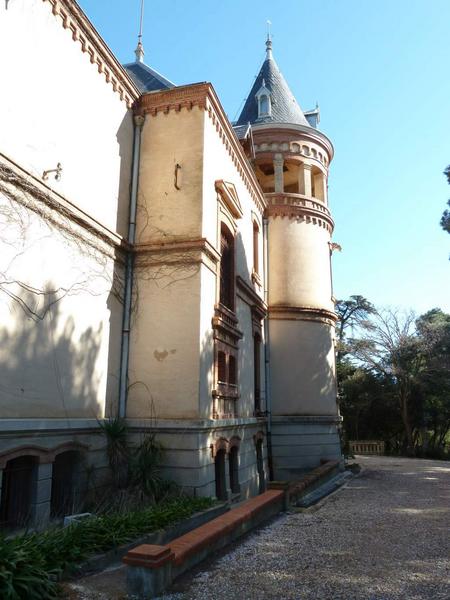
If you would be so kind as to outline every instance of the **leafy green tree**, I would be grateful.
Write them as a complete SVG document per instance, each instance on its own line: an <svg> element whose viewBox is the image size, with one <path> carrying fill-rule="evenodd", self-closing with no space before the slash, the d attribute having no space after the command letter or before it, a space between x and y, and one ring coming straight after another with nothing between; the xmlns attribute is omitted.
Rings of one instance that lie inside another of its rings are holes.
<svg viewBox="0 0 450 600"><path fill-rule="evenodd" d="M335 309L338 315L337 334L338 341L337 354L337 361L340 362L347 352L345 341L346 333L349 329L353 330L359 325L363 324L371 314L375 314L375 307L364 297L360 295L353 295L347 300L339 300L336 302Z"/></svg>
<svg viewBox="0 0 450 600"><path fill-rule="evenodd" d="M443 213L440 222L441 227L450 234L450 210L446 209ZM449 185L450 183L450 166L449 164L444 172L447 178ZM450 200L448 200L447 204L450 209Z"/></svg>
<svg viewBox="0 0 450 600"><path fill-rule="evenodd" d="M416 322L417 331L421 343L422 365L420 376L421 393L423 398L422 413L424 436L423 445L428 447L432 451L443 451L450 428L450 315L443 312L439 308L435 308L422 315Z"/></svg>
<svg viewBox="0 0 450 600"><path fill-rule="evenodd" d="M415 334L415 315L411 312L403 314L391 309L376 311L372 316L371 320L364 323L364 335L358 339L351 340L352 354L363 366L391 383L398 406L405 433L407 454L413 454L414 447L413 427L411 409L417 386L417 378L420 371L421 359L418 341Z"/></svg>

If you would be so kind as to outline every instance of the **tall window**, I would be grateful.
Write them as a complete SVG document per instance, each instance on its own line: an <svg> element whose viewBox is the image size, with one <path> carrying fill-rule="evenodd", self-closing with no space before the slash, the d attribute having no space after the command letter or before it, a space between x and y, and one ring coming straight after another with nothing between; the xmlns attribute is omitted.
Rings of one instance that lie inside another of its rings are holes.
<svg viewBox="0 0 450 600"><path fill-rule="evenodd" d="M217 357L217 364L218 382L225 383L227 382L226 361L226 356L224 352L220 351L219 350Z"/></svg>
<svg viewBox="0 0 450 600"><path fill-rule="evenodd" d="M264 94L260 96L259 101L259 116L268 116L270 113L270 103L269 96L265 94Z"/></svg>
<svg viewBox="0 0 450 600"><path fill-rule="evenodd" d="M32 514L33 490L38 463L35 456L25 455L9 460L6 464L3 474L3 486L1 490L0 515L0 526L13 529L27 525Z"/></svg>
<svg viewBox="0 0 450 600"><path fill-rule="evenodd" d="M221 233L221 250L220 273L220 303L232 311L234 310L234 240L233 236L226 226L222 224Z"/></svg>
<svg viewBox="0 0 450 600"><path fill-rule="evenodd" d="M257 223L253 221L253 268L255 273L259 273L259 227Z"/></svg>
<svg viewBox="0 0 450 600"><path fill-rule="evenodd" d="M239 480L239 475L238 452L238 448L234 446L230 449L229 456L229 466L230 486L232 493L239 493L240 489Z"/></svg>
<svg viewBox="0 0 450 600"><path fill-rule="evenodd" d="M215 475L216 497L220 500L227 500L226 477L226 466L225 459L226 457L225 450L221 449L217 452L215 459Z"/></svg>
<svg viewBox="0 0 450 600"><path fill-rule="evenodd" d="M259 413L261 409L261 401L260 378L260 356L261 339L259 335L255 334L253 338L254 344L254 406L255 414Z"/></svg>
<svg viewBox="0 0 450 600"><path fill-rule="evenodd" d="M262 439L258 439L256 443L257 470L258 474L259 484L259 493L261 494L265 492L265 473L264 469L263 448L263 443Z"/></svg>
<svg viewBox="0 0 450 600"><path fill-rule="evenodd" d="M230 354L229 359L229 364L228 383L231 384L235 385L237 381L236 364L236 360L234 356Z"/></svg>

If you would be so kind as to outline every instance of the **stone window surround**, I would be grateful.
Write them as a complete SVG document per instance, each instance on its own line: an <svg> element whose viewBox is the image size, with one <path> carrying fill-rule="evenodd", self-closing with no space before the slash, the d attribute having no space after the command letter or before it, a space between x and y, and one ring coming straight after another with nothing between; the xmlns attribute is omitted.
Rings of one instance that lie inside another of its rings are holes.
<svg viewBox="0 0 450 600"><path fill-rule="evenodd" d="M6 467L6 463L11 460L23 456L33 456L39 458L39 464L48 464L53 463L57 455L67 451L76 451L85 452L89 450L89 446L78 442L65 442L53 448L47 448L39 446L29 445L20 446L0 453L0 470L2 470Z"/></svg>

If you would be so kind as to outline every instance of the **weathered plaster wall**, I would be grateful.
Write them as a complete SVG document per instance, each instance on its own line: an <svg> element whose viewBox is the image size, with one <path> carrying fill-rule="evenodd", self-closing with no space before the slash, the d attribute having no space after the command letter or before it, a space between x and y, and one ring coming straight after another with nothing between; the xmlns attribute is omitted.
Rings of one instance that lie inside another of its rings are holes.
<svg viewBox="0 0 450 600"><path fill-rule="evenodd" d="M201 234L202 210L203 128L204 112L196 106L191 110L183 109L179 112L171 111L166 114L159 112L157 116L146 115L142 132L139 183L139 196L137 238L137 243L148 243L164 241L199 238ZM178 190L175 186L175 168L177 163L181 166L178 176Z"/></svg>
<svg viewBox="0 0 450 600"><path fill-rule="evenodd" d="M44 210L42 202L29 194L19 191L17 200L1 193L0 306L0 373L2 398L0 418L90 418L103 416L116 403L120 340L121 304L114 296L113 286L120 295L120 265L115 269L114 245L126 233L133 134L131 111L82 48L80 41L74 41L70 28L63 28L61 17L52 13L52 3L39 0L14 0L0 5L0 70L5 89L0 98L0 160L11 167L18 164L17 173L31 184L45 184L44 193L51 197L56 208ZM62 217L57 206L64 197L79 216L86 212L93 228L111 234L112 244L103 244L96 234L74 224L68 212ZM62 165L61 181L56 181L52 173L45 183L41 177L44 170L55 168L59 161ZM87 46L92 41L85 32Z"/></svg>
<svg viewBox="0 0 450 600"><path fill-rule="evenodd" d="M324 323L311 321L270 319L270 323L272 407L274 415L337 415L334 365L334 355L333 328Z"/></svg>
<svg viewBox="0 0 450 600"><path fill-rule="evenodd" d="M2 250L0 256L0 269L4 277L0 289L0 375L1 403L0 418L59 418L102 417L105 412L106 393L109 373L113 377L110 381L112 400L117 370L119 342L109 344L111 327L117 327L120 320L121 306L111 293L114 277L113 260L67 232L62 233L60 229L27 209L7 199L0 192L0 224L2 231Z"/></svg>
<svg viewBox="0 0 450 600"><path fill-rule="evenodd" d="M135 285L135 302L132 327L129 377L131 386L127 406L127 416L189 419L199 417L200 367L204 342L200 329L201 301L208 304L210 299L202 294L202 275L197 254L183 245L177 247L176 242L198 240L201 230L201 190L203 113L196 107L190 111L159 113L154 117L147 115L143 126L140 163L137 232L138 244L157 244L158 252L146 252L142 246L136 262ZM173 183L176 163L182 164L178 190ZM159 245L167 241L176 243L170 251ZM207 376L209 365L201 373Z"/></svg>
<svg viewBox="0 0 450 600"><path fill-rule="evenodd" d="M51 3L40 0L13 0L5 9L5 2L0 3L0 70L3 82L7 82L7 92L1 94L0 127L0 151L40 179L44 170L53 169L59 161L63 168L61 182L48 179L53 188L111 230L126 234L133 128L131 112L89 58L89 54L81 51L80 42L73 41L71 30L63 28L60 17L53 15Z"/></svg>
<svg viewBox="0 0 450 600"><path fill-rule="evenodd" d="M334 307L332 300L330 263L329 232L324 228L305 221L299 222L295 219L276 217L269 221L269 255L270 259L269 302L270 306L281 305L321 308L333 311Z"/></svg>

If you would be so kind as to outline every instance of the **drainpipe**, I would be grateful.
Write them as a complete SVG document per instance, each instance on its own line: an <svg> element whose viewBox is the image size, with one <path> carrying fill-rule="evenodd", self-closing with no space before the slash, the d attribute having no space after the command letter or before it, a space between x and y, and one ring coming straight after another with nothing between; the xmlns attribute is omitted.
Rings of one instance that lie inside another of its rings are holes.
<svg viewBox="0 0 450 600"><path fill-rule="evenodd" d="M134 264L134 251L133 247L135 243L137 202L140 153L141 133L144 120L144 116L134 116L134 132L131 187L129 217L128 242L130 246L127 253L126 262L124 300L123 320L121 342L120 372L119 379L119 397L118 416L125 419L126 413L126 409L128 385L128 372L132 297L133 272Z"/></svg>
<svg viewBox="0 0 450 600"><path fill-rule="evenodd" d="M272 413L270 383L270 353L269 320L267 315L264 321L264 346L265 368L265 393L266 397L267 429L267 444L268 454L269 480L274 480L273 464L272 443L271 433L272 429ZM263 220L263 240L264 284L264 301L268 307L268 221L265 217Z"/></svg>

